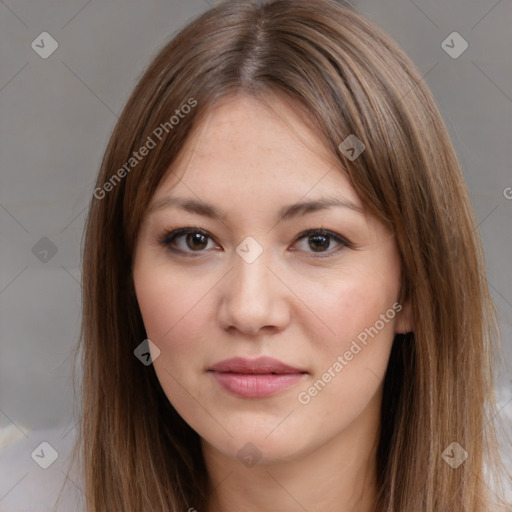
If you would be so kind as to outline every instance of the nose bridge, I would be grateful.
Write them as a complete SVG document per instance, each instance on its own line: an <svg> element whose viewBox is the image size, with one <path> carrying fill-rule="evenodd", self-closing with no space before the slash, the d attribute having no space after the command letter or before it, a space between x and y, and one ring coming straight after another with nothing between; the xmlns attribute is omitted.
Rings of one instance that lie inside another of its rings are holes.
<svg viewBox="0 0 512 512"><path fill-rule="evenodd" d="M237 254L234 255L233 268L223 293L223 298L220 313L222 323L226 326L235 326L238 330L253 334L263 327L267 326L282 327L288 318L283 300L284 289L277 278L269 268L272 266L269 250L264 250L263 246L251 237L247 237L236 249Z"/></svg>
<svg viewBox="0 0 512 512"><path fill-rule="evenodd" d="M251 237L247 237L236 249L236 256L234 256L234 265L231 288L233 293L239 296L241 293L244 299L252 299L253 303L264 301L269 299L268 295L270 291L268 288L273 286L269 279L270 272L268 268L270 261L269 262L270 251L264 250L263 246Z"/></svg>

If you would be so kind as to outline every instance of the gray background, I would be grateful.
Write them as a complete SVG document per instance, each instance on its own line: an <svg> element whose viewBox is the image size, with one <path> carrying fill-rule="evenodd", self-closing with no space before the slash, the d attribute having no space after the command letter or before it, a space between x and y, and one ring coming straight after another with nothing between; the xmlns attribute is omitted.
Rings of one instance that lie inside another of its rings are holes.
<svg viewBox="0 0 512 512"><path fill-rule="evenodd" d="M116 119L141 73L159 49L182 25L216 3L204 0L46 1L6 0L0 3L0 142L0 224L1 228L0 267L1 349L0 372L0 511L48 511L64 478L65 461L76 432L71 357L78 339L80 315L80 249L86 210L101 159ZM448 2L400 0L355 0L357 9L392 35L417 65L436 98L462 164L486 249L489 284L499 312L508 371L499 374L498 394L502 418L512 418L512 382L509 375L512 362L512 302L510 260L512 249L512 141L511 0L452 0ZM30 456L42 440L49 442L60 455L49 469L41 469ZM455 30L470 46L459 58L451 58L440 45ZM44 60L30 45L43 32L47 32L59 43L56 51ZM81 496L79 475L71 487L78 500Z"/></svg>

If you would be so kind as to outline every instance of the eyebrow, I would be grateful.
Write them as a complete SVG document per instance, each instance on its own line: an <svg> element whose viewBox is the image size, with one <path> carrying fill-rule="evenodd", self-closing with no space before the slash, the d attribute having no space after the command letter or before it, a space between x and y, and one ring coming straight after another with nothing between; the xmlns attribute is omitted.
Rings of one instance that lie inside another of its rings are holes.
<svg viewBox="0 0 512 512"><path fill-rule="evenodd" d="M354 203L346 199L334 197L328 197L309 201L295 203L284 207L279 210L276 216L276 221L279 222L300 216L334 207L343 207L364 214L363 209ZM213 219L225 220L227 216L224 211L204 202L189 198L185 198L166 196L156 201L149 206L148 214L161 209L175 206L181 208L186 211L207 217Z"/></svg>

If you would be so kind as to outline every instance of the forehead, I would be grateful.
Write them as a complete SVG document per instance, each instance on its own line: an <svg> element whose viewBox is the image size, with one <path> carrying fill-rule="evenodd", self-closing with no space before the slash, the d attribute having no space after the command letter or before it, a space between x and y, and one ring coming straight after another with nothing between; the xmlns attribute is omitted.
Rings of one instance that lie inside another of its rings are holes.
<svg viewBox="0 0 512 512"><path fill-rule="evenodd" d="M347 200L360 204L339 162L307 117L304 109L276 97L267 105L248 95L237 95L223 99L206 112L190 134L179 155L160 184L154 196L157 200L171 193L184 192L211 199L215 197L247 199L257 197L278 199L284 195L289 199L297 201L304 195L318 196L328 192L331 196L339 190Z"/></svg>

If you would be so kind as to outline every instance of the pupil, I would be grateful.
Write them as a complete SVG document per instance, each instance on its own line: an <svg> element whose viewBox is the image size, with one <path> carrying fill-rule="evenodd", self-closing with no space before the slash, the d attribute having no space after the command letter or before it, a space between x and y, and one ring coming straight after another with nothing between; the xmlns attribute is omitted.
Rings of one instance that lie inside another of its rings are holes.
<svg viewBox="0 0 512 512"><path fill-rule="evenodd" d="M327 236L323 235L314 235L309 239L313 241L313 245L320 241L320 249L327 249L329 245L329 241ZM315 249L314 246L311 248ZM323 245L322 243L323 240Z"/></svg>
<svg viewBox="0 0 512 512"><path fill-rule="evenodd" d="M192 242L189 244L189 248L196 249L202 249L207 245L205 241L206 238L204 234L199 233L192 233L194 234L189 234L187 237L187 243ZM195 246L196 242L197 243L201 246L199 247Z"/></svg>

